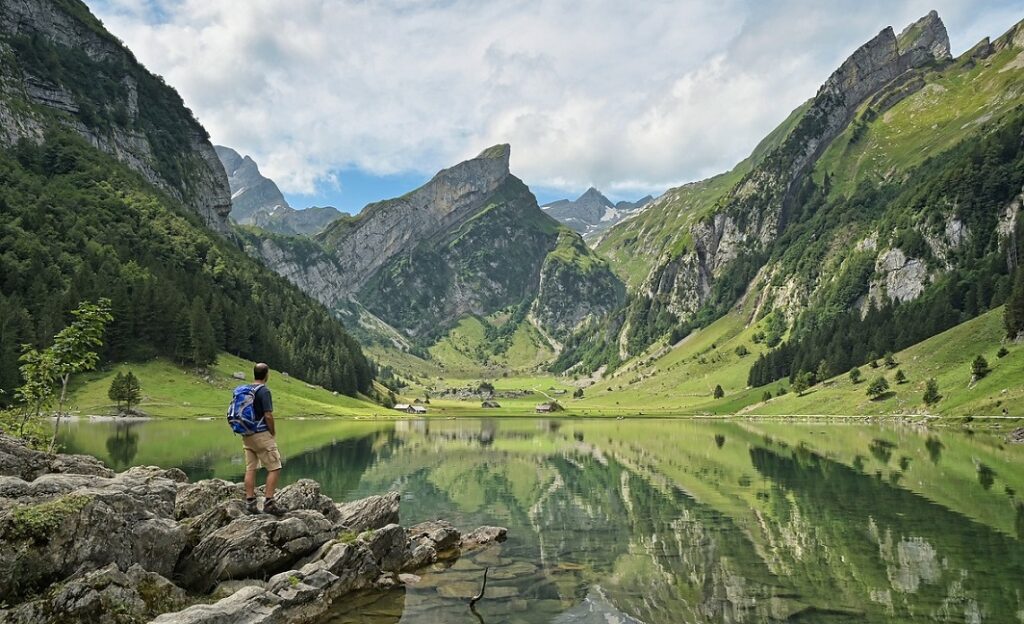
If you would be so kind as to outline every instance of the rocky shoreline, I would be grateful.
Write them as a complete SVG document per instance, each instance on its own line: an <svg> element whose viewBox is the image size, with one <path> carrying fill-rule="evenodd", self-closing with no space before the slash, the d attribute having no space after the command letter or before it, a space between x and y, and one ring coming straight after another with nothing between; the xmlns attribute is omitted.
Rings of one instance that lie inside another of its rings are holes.
<svg viewBox="0 0 1024 624"><path fill-rule="evenodd" d="M399 525L399 494L394 492L339 505L321 493L319 483L304 479L281 489L275 499L287 512L279 517L245 512L240 485L214 478L191 483L181 470L138 466L117 474L92 457L43 453L27 448L17 440L0 435L0 623L156 622L160 624L316 622L340 597L361 591L384 591L416 579L412 572L505 539L504 527L481 527L465 535L443 519L406 528Z"/></svg>

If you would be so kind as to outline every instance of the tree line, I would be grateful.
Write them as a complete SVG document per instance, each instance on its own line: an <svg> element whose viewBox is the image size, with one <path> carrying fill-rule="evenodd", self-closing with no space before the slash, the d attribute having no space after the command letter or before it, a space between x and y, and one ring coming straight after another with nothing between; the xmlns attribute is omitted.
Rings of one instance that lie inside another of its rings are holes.
<svg viewBox="0 0 1024 624"><path fill-rule="evenodd" d="M42 349L71 318L70 313L81 301L109 298L112 317L99 353L102 361L143 360L158 356L169 357L185 365L201 367L211 364L221 349L248 359L262 360L315 384L350 395L371 390L374 370L359 346L329 312L293 286L244 254L239 246L208 231L196 215L109 156L101 153L70 132L52 128L40 145L21 140L13 149L0 150L0 315L0 405L9 404L22 378L17 366L23 343Z"/></svg>

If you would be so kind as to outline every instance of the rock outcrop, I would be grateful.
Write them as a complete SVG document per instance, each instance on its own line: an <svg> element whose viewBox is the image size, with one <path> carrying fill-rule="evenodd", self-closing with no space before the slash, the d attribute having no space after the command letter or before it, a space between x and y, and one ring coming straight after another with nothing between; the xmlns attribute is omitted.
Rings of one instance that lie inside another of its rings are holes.
<svg viewBox="0 0 1024 624"><path fill-rule="evenodd" d="M282 488L276 497L285 513L280 517L245 512L240 485L217 479L189 483L181 471L138 466L116 475L81 457L37 454L0 433L0 593L4 600L0 621L22 623L93 623L117 612L117 622L245 622L264 623L317 621L338 598L357 590L393 587L403 582L400 575L505 539L505 529L485 526L465 535L443 520L417 525L407 530L398 525L399 496L396 492L339 505L323 495L315 481L303 480ZM215 589L221 600L209 605L207 595Z"/></svg>
<svg viewBox="0 0 1024 624"><path fill-rule="evenodd" d="M208 226L223 233L227 232L227 216L231 205L226 176L206 133L171 87L147 71L119 41L109 34L81 1L52 2L47 0L6 0L0 4L0 138L0 146L9 146L22 139L41 141L48 123L59 123L84 137L90 144L117 158L153 183L190 206ZM61 68L36 66L31 60L44 55ZM82 77L83 67L91 75Z"/></svg>

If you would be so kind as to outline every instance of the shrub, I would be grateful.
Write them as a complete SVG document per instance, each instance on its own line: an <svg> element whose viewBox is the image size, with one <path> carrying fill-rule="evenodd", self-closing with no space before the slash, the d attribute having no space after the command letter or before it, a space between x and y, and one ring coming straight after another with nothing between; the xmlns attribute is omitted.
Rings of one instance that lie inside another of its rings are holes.
<svg viewBox="0 0 1024 624"><path fill-rule="evenodd" d="M873 380L867 389L866 394L873 399L876 399L880 397L888 391L890 387L887 381L882 375Z"/></svg>

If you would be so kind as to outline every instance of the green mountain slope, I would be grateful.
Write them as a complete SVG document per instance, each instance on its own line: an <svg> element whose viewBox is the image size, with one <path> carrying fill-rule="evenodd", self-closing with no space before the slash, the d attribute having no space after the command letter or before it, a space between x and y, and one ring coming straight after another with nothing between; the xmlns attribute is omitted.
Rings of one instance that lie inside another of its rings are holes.
<svg viewBox="0 0 1024 624"><path fill-rule="evenodd" d="M725 315L744 299L745 326L774 313L784 318L792 338L748 379L755 386L806 372L840 373L883 353L906 347L1005 302L1020 258L1021 144L1024 113L1024 29L1020 24L992 43L987 40L953 60L944 27L934 11L897 34L887 28L859 49L824 83L816 96L795 111L746 160L729 173L668 192L640 216L614 227L597 246L632 287L627 305L603 325L572 337L555 370L591 371L602 365L618 366L662 341L673 342Z"/></svg>
<svg viewBox="0 0 1024 624"><path fill-rule="evenodd" d="M437 355L459 356L446 363L462 368L471 360L483 368L497 362L512 369L542 365L546 357L524 353L530 343L550 357L556 347L555 341L587 323L603 318L623 301L625 290L606 262L592 252L578 235L542 212L528 187L509 172L509 145L497 145L474 158L442 171L426 184L401 197L368 205L358 216L340 218L312 239L267 234L251 229L245 234L249 251L344 317L363 340L386 350L410 351L422 359ZM476 324L486 343L467 348L449 340L457 328ZM521 353L508 359L506 352L517 339ZM510 318L491 322L504 314Z"/></svg>
<svg viewBox="0 0 1024 624"><path fill-rule="evenodd" d="M203 130L173 91L149 73L77 1L45 2L25 0L0 4L0 53L4 58L0 95L0 386L0 402L9 402L18 383L17 358L21 344L44 345L67 321L67 314L79 301L110 297L115 318L107 332L103 355L108 361L164 357L188 360L194 335L210 336L214 348L260 360L330 389L353 395L370 390L373 373L359 346L324 308L284 280L254 263L226 233L227 181Z"/></svg>

